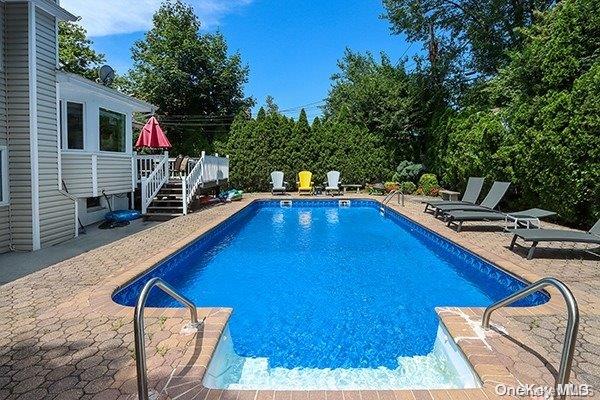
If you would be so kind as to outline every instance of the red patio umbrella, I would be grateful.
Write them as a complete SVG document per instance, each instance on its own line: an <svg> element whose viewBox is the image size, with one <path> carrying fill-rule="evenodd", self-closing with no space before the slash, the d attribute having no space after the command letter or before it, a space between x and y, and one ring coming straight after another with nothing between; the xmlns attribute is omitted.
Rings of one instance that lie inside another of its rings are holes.
<svg viewBox="0 0 600 400"><path fill-rule="evenodd" d="M152 116L143 127L139 137L135 145L136 148L140 148L163 149L171 148L172 146L168 139L161 128L156 118Z"/></svg>

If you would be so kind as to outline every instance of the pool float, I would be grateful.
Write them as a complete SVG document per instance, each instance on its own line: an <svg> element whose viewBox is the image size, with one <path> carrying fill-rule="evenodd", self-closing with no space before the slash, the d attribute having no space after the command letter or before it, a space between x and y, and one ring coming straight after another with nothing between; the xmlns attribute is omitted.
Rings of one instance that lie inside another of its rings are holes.
<svg viewBox="0 0 600 400"><path fill-rule="evenodd" d="M219 194L219 198L223 201L228 202L241 200L242 198L243 191L234 189L233 189L226 191Z"/></svg>
<svg viewBox="0 0 600 400"><path fill-rule="evenodd" d="M141 213L136 210L117 210L109 212L105 215L105 220L111 222L115 223L124 222L128 222L142 217Z"/></svg>

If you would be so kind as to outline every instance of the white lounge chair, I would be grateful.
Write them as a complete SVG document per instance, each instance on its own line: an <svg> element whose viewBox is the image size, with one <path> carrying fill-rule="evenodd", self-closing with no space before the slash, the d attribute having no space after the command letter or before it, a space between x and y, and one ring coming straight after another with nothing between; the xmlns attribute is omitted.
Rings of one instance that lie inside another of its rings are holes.
<svg viewBox="0 0 600 400"><path fill-rule="evenodd" d="M340 188L341 179L340 178L340 172L338 171L329 171L327 174L327 182L325 183L326 187L325 188L325 192L333 196L335 191L336 195L341 193Z"/></svg>
<svg viewBox="0 0 600 400"><path fill-rule="evenodd" d="M281 171L273 171L271 174L271 182L272 188L271 192L274 196L275 193L285 194L287 191L288 182L284 182L284 173Z"/></svg>

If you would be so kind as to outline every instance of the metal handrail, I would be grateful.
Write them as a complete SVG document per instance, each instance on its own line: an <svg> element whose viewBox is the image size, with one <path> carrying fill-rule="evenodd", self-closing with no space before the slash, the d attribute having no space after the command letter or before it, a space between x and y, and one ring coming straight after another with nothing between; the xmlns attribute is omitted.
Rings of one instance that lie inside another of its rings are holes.
<svg viewBox="0 0 600 400"><path fill-rule="evenodd" d="M143 400L147 400L150 398L148 392L147 369L145 347L144 320L144 313L145 305L151 289L156 286L176 300L187 306L190 310L191 318L191 323L186 326L195 330L199 325L196 306L186 298L178 293L168 284L159 278L153 278L146 283L142 290L138 299L134 312L134 333L138 394L138 399Z"/></svg>
<svg viewBox="0 0 600 400"><path fill-rule="evenodd" d="M396 193L398 196L398 204L404 207L404 193L400 190L398 189L393 191L386 195L386 196L381 203L381 209L384 209L383 205L384 206L389 203Z"/></svg>
<svg viewBox="0 0 600 400"><path fill-rule="evenodd" d="M517 292L487 307L483 315L482 322L482 327L489 330L490 324L490 318L493 311L506 306L525 297L530 294L539 290L547 286L553 286L561 293L567 305L568 313L568 319L558 376L556 383L557 388L560 388L567 384L569 380L579 322L579 315L578 306L575 298L569 288L563 283L555 278L547 277L533 283Z"/></svg>

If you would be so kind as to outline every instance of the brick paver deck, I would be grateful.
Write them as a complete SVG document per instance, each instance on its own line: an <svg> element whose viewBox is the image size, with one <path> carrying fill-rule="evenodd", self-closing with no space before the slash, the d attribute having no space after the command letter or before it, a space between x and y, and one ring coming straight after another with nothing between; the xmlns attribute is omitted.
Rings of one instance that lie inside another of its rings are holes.
<svg viewBox="0 0 600 400"><path fill-rule="evenodd" d="M253 199L268 195L250 195L240 202L224 205L173 220L101 248L96 249L0 287L0 398L60 399L91 398L117 399L135 397L136 389L133 343L132 309L114 304L109 297L112 291L248 204ZM200 309L205 322L197 335L183 335L180 330L187 320L186 309L148 309L146 314L147 348L150 386L161 392L161 398L193 398L201 400L316 399L376 400L431 399L486 399L495 397L494 388L496 382L552 385L558 364L565 324L565 312L561 298L552 291L553 299L546 305L524 309L505 309L492 316L495 330L484 335L478 327L482 309L439 309L440 317L483 381L484 389L454 390L308 392L236 391L209 390L202 387L201 380L231 309ZM525 260L526 250L509 251L510 236L501 232L498 224L487 223L477 227L468 222L461 233L456 233L423 211L417 200L408 200L405 207L391 206L416 221L504 268L531 281L544 276L554 276L564 281L573 291L580 305L581 324L574 364L573 381L600 387L600 259L581 250L580 246L553 244L556 250L539 249L534 260Z"/></svg>

